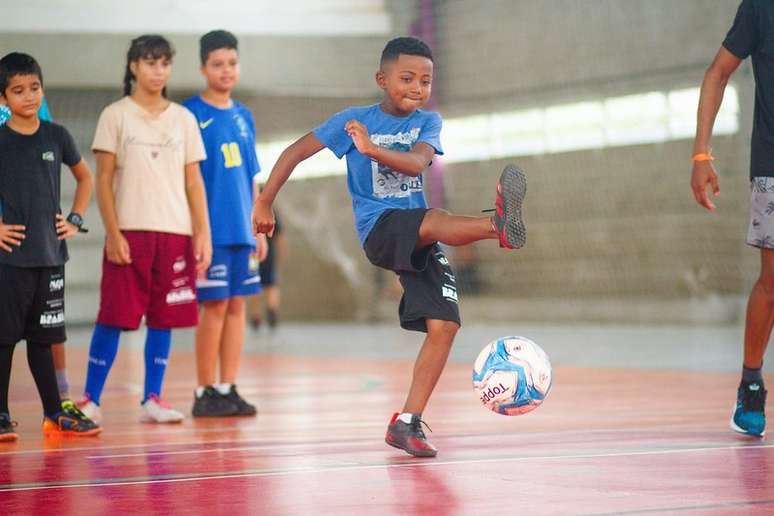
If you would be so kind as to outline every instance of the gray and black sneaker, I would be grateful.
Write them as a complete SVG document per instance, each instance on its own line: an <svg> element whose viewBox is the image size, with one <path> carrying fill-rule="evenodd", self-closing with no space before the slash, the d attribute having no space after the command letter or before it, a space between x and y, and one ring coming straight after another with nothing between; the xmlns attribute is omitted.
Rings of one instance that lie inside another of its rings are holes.
<svg viewBox="0 0 774 516"><path fill-rule="evenodd" d="M195 417L223 417L236 415L238 411L238 407L225 396L221 394L212 386L208 385L204 389L201 396L194 395L194 403L192 409L192 415Z"/></svg>
<svg viewBox="0 0 774 516"><path fill-rule="evenodd" d="M12 421L9 414L4 412L0 412L0 442L14 441L18 439L18 436L15 430L17 423L14 421Z"/></svg>
<svg viewBox="0 0 774 516"><path fill-rule="evenodd" d="M526 177L522 170L515 165L510 164L505 167L497 184L495 206L495 213L492 219L493 225L498 234L500 246L507 249L517 249L523 247L526 242L526 229L522 215L522 204L527 191Z"/></svg>
<svg viewBox="0 0 774 516"><path fill-rule="evenodd" d="M411 423L406 423L399 419L399 413L395 413L391 419L385 437L385 442L389 445L403 450L411 455L418 457L435 457L437 454L437 449L428 441L421 427L422 424L427 425L418 415L412 413Z"/></svg>
<svg viewBox="0 0 774 516"><path fill-rule="evenodd" d="M237 412L232 415L241 416L254 416L258 413L256 407L248 402L240 396L236 389L235 385L232 384L229 393L224 397L237 407Z"/></svg>

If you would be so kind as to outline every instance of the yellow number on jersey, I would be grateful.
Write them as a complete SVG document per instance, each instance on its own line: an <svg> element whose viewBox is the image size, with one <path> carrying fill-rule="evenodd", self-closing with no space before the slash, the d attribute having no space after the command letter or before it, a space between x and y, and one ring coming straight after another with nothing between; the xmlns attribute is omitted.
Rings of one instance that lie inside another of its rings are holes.
<svg viewBox="0 0 774 516"><path fill-rule="evenodd" d="M221 150L224 156L225 166L227 168L239 167L242 163L242 159L239 147L237 143L232 142L230 143L225 143L221 145Z"/></svg>

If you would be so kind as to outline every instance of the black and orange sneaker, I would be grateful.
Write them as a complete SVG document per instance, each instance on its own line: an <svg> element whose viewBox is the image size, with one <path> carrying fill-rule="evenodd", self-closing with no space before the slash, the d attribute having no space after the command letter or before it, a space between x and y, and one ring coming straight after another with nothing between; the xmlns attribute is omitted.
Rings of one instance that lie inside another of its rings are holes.
<svg viewBox="0 0 774 516"><path fill-rule="evenodd" d="M44 417L43 426L44 435L48 437L63 436L68 436L89 437L98 435L103 429L81 412L72 401L67 400L62 403L62 410L52 417Z"/></svg>
<svg viewBox="0 0 774 516"><path fill-rule="evenodd" d="M2 412L0 415L0 442L8 442L17 440L18 436L15 430L17 423L11 420L10 415L7 413Z"/></svg>
<svg viewBox="0 0 774 516"><path fill-rule="evenodd" d="M418 457L435 457L437 454L437 450L432 444L428 442L421 427L422 423L430 430L429 426L422 420L419 415L413 414L411 418L411 423L406 423L398 418L400 413L395 413L389 423L385 438L385 442L389 445L403 450L412 455Z"/></svg>
<svg viewBox="0 0 774 516"><path fill-rule="evenodd" d="M498 235L500 246L507 249L517 249L523 247L526 242L526 229L522 215L522 204L527 190L526 177L522 170L515 165L509 164L504 169L497 184L495 206L495 213L492 219L492 224Z"/></svg>

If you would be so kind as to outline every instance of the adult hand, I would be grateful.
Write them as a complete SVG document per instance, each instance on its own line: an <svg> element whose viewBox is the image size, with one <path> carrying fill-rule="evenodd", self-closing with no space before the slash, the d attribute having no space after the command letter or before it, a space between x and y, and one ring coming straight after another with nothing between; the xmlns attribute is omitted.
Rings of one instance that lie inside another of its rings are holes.
<svg viewBox="0 0 774 516"><path fill-rule="evenodd" d="M711 211L715 211L715 206L708 196L707 187L711 187L714 196L717 197L720 193L717 174L711 161L694 161L691 180L691 186L696 202L700 205Z"/></svg>
<svg viewBox="0 0 774 516"><path fill-rule="evenodd" d="M272 237L275 225L275 219L271 203L268 203L258 198L254 204L251 217L254 235L267 234Z"/></svg>

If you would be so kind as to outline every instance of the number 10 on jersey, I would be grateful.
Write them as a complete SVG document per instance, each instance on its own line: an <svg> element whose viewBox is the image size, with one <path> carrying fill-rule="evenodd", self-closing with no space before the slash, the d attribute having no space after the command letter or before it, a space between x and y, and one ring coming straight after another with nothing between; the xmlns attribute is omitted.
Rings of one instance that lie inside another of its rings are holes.
<svg viewBox="0 0 774 516"><path fill-rule="evenodd" d="M242 159L240 149L238 144L234 142L229 143L223 143L220 148L222 152L224 157L225 167L228 168L238 167L238 166L242 165Z"/></svg>

